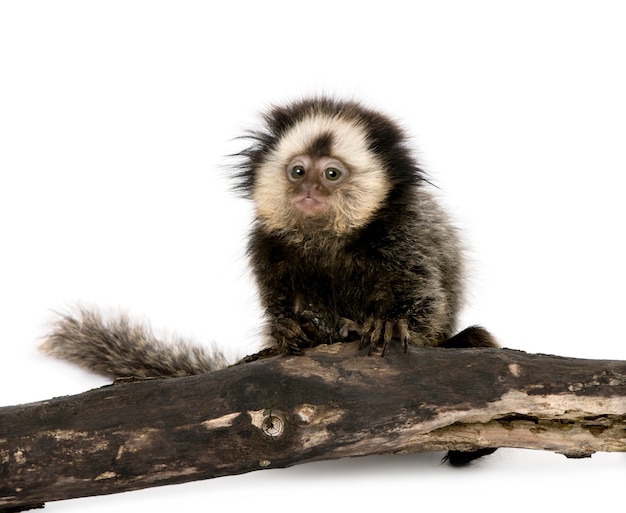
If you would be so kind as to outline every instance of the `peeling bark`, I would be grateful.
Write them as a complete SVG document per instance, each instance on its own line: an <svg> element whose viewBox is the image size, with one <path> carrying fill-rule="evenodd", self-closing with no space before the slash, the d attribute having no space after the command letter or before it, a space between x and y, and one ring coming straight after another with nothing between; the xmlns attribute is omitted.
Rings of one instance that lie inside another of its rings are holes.
<svg viewBox="0 0 626 513"><path fill-rule="evenodd" d="M501 349L410 348L406 355L397 347L390 348L385 358L365 357L353 343L322 346L307 351L305 355L268 358L207 374L182 378L119 383L77 395L24 405L0 408L0 511L18 511L35 507L48 501L105 494L287 466L312 461L377 454L448 450L471 450L487 447L515 447L554 451L572 457L588 456L598 451L626 451L626 362L572 359Z"/></svg>

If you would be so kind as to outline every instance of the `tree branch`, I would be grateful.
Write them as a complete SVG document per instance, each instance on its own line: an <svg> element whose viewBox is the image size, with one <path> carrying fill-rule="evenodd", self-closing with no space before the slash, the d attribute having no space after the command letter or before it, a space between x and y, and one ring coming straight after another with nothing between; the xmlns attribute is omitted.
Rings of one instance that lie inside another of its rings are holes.
<svg viewBox="0 0 626 513"><path fill-rule="evenodd" d="M119 383L77 395L24 405L0 408L0 511L18 511L35 507L47 501L104 494L288 466L311 461L386 453L476 449L486 447L512 447L550 450L572 457L588 456L597 451L626 451L626 361L581 360L498 349L410 348L407 355L392 346L385 358L364 356L353 343L322 346L306 351L305 356L287 356L264 359L212 373L182 378Z"/></svg>

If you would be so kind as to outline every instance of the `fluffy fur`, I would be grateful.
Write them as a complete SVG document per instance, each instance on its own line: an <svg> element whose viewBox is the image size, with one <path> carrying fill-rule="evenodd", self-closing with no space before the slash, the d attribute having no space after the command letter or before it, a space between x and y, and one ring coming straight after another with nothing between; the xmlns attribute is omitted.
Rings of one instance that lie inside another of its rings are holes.
<svg viewBox="0 0 626 513"><path fill-rule="evenodd" d="M183 340L164 342L155 336L149 327L122 315L107 321L101 314L81 307L76 313L60 315L40 349L52 356L70 361L99 374L116 378L121 377L149 378L154 377L179 377L215 371L229 366L227 359L220 351L213 351L201 345L195 345Z"/></svg>

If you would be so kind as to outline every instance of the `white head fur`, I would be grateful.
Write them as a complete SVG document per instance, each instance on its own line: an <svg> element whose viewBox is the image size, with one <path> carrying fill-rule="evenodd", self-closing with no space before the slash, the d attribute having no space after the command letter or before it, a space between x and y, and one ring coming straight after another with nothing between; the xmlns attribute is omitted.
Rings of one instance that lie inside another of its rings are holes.
<svg viewBox="0 0 626 513"><path fill-rule="evenodd" d="M339 114L331 115L313 110L280 136L274 148L269 151L256 172L256 181L252 196L255 202L258 222L270 232L278 232L297 242L311 232L312 227L328 235L344 235L366 224L385 201L390 185L382 163L369 148L368 134L358 119L343 117ZM301 156L317 157L310 155L312 145L322 137L327 137L330 143L327 153L330 158L338 160L348 169L348 175L339 187L329 187L328 212L314 219L307 218L297 207L294 200L294 185L288 178L290 162Z"/></svg>

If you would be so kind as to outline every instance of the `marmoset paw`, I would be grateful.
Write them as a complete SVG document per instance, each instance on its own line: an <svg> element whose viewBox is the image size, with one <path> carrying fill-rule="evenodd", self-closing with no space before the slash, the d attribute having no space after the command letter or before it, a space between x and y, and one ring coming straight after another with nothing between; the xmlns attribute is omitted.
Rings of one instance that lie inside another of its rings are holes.
<svg viewBox="0 0 626 513"><path fill-rule="evenodd" d="M276 341L277 345L281 348L283 352L302 356L304 348L311 347L312 343L303 330L301 323L295 320L286 318L274 322L272 327L271 334Z"/></svg>
<svg viewBox="0 0 626 513"><path fill-rule="evenodd" d="M321 333L328 333L329 331L319 315L312 311L307 309L298 314L297 322L305 337L310 341L317 339Z"/></svg>
<svg viewBox="0 0 626 513"><path fill-rule="evenodd" d="M340 320L341 326L340 324L339 335L343 342L361 340L363 333L362 327L357 323L349 319L345 318L341 318Z"/></svg>
<svg viewBox="0 0 626 513"><path fill-rule="evenodd" d="M384 356L387 348L392 340L399 340L402 346L403 351L407 353L409 340L411 339L407 321L404 319L390 320L386 320L370 317L365 322L363 326L360 349L369 346L368 355L372 355L379 347L381 351L381 356Z"/></svg>

